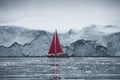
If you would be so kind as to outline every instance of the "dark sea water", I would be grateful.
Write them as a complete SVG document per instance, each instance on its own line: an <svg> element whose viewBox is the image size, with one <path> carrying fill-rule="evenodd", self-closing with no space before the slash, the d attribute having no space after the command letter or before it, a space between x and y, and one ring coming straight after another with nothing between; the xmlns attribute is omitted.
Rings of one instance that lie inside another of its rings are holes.
<svg viewBox="0 0 120 80"><path fill-rule="evenodd" d="M80 57L62 58L56 58L38 57L0 57L0 80L120 80L120 57Z"/></svg>

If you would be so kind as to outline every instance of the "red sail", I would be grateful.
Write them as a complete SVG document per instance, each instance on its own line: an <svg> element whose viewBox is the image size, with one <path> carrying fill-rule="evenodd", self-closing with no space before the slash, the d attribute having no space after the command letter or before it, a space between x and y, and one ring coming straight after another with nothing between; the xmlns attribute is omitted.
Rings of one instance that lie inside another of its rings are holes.
<svg viewBox="0 0 120 80"><path fill-rule="evenodd" d="M55 54L55 34L54 34L51 44L48 54Z"/></svg>
<svg viewBox="0 0 120 80"><path fill-rule="evenodd" d="M59 40L58 36L57 31L56 31L53 37L52 41L48 54L53 54L62 53L63 51L61 46Z"/></svg>
<svg viewBox="0 0 120 80"><path fill-rule="evenodd" d="M58 53L63 52L63 51L60 44L57 32L56 30L56 53Z"/></svg>

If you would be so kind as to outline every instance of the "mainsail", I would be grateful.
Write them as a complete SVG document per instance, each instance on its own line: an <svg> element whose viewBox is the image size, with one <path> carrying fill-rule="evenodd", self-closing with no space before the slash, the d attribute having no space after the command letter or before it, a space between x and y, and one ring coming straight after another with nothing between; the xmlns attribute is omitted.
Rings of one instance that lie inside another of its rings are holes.
<svg viewBox="0 0 120 80"><path fill-rule="evenodd" d="M56 55L60 53L63 53L62 47L61 47L60 43L57 32L56 30L53 36L53 37L50 47L48 54L55 54Z"/></svg>

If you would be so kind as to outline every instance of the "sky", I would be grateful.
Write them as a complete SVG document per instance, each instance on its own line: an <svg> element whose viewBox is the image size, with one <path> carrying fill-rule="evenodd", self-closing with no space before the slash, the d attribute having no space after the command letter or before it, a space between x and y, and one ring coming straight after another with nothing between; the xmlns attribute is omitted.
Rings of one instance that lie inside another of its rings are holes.
<svg viewBox="0 0 120 80"><path fill-rule="evenodd" d="M92 24L101 25L115 25L119 26L120 24L120 16L119 18L120 12L120 0L0 0L0 25L6 25L21 26L26 28L35 29L46 30L51 32L55 30L56 29L60 32L64 32L70 29L81 29Z"/></svg>

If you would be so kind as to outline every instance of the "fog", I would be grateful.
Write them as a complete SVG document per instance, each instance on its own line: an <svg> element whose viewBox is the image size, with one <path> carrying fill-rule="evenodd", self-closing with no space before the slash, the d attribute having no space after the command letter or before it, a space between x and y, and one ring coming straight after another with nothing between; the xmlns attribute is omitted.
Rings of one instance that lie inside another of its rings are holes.
<svg viewBox="0 0 120 80"><path fill-rule="evenodd" d="M50 31L54 31L56 29L60 32L64 32L72 28L77 29L81 29L92 24L101 25L114 25L119 26L120 22L120 16L119 18L120 10L120 1L118 0L0 0L0 25L10 25L21 26L26 28L35 29L41 29Z"/></svg>

